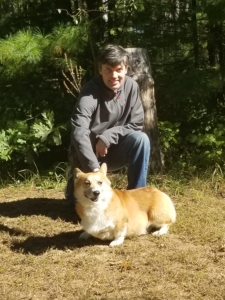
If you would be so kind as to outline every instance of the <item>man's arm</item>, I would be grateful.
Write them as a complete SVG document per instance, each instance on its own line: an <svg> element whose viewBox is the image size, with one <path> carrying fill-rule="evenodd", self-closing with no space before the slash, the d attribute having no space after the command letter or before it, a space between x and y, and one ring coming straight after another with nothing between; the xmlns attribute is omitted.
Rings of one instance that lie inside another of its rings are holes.
<svg viewBox="0 0 225 300"><path fill-rule="evenodd" d="M73 114L71 119L72 129L73 130L72 137L72 142L76 151L76 154L85 172L99 169L99 164L96 156L93 150L90 138L90 124L97 105L97 100L90 96L82 96L79 100L76 106Z"/></svg>

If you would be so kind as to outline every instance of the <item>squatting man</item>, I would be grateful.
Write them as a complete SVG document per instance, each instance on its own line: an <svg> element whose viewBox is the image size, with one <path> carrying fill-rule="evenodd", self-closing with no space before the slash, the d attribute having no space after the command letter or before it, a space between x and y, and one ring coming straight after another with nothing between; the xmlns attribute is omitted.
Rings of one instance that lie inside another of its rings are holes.
<svg viewBox="0 0 225 300"><path fill-rule="evenodd" d="M146 186L146 179L148 170L150 151L150 142L148 136L143 132L144 112L140 97L138 84L130 77L126 75L130 58L124 48L118 45L105 45L99 52L97 59L99 75L93 78L85 84L80 93L79 98L72 114L71 121L72 128L71 137L71 145L69 151L69 159L71 167L71 175L68 181L66 191L66 198L72 202L74 201L73 190L73 171L76 166L84 172L97 172L104 161L106 163L109 171L114 171L127 166L127 178L128 182L127 189L134 189Z"/></svg>

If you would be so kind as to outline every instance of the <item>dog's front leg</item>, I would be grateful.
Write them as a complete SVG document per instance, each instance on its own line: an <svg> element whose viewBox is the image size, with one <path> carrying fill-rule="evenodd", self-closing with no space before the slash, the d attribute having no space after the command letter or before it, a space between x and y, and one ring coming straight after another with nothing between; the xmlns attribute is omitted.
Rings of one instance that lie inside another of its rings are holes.
<svg viewBox="0 0 225 300"><path fill-rule="evenodd" d="M81 233L79 237L79 239L86 240L90 238L92 236L90 234L85 231Z"/></svg>
<svg viewBox="0 0 225 300"><path fill-rule="evenodd" d="M127 229L127 227L126 224L122 230L115 231L115 239L108 245L111 247L121 245L124 241L126 235Z"/></svg>

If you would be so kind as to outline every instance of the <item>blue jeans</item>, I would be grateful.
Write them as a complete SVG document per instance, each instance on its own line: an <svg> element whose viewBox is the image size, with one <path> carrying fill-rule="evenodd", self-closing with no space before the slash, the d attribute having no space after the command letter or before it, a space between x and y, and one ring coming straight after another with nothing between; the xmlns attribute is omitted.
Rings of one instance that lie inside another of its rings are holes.
<svg viewBox="0 0 225 300"><path fill-rule="evenodd" d="M106 162L108 167L108 171L114 171L120 169L125 166L128 166L128 171L127 175L128 179L128 184L127 189L133 189L146 186L146 181L148 170L149 161L150 155L150 142L148 136L143 132L135 131L123 137L119 140L118 144L112 146L108 149L108 153L105 158L100 158L100 163Z"/></svg>

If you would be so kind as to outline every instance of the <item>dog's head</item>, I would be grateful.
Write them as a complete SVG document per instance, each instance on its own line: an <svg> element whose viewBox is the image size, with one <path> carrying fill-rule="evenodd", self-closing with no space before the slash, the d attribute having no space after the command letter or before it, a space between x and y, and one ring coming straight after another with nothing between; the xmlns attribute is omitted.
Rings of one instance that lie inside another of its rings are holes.
<svg viewBox="0 0 225 300"><path fill-rule="evenodd" d="M82 203L83 205L87 205L91 203L98 203L108 201L105 199L108 199L109 193L111 189L110 184L111 184L109 180L106 176L107 172L107 166L104 162L98 172L95 172L85 173L80 170L81 169L75 168L74 173L74 195L78 202Z"/></svg>

